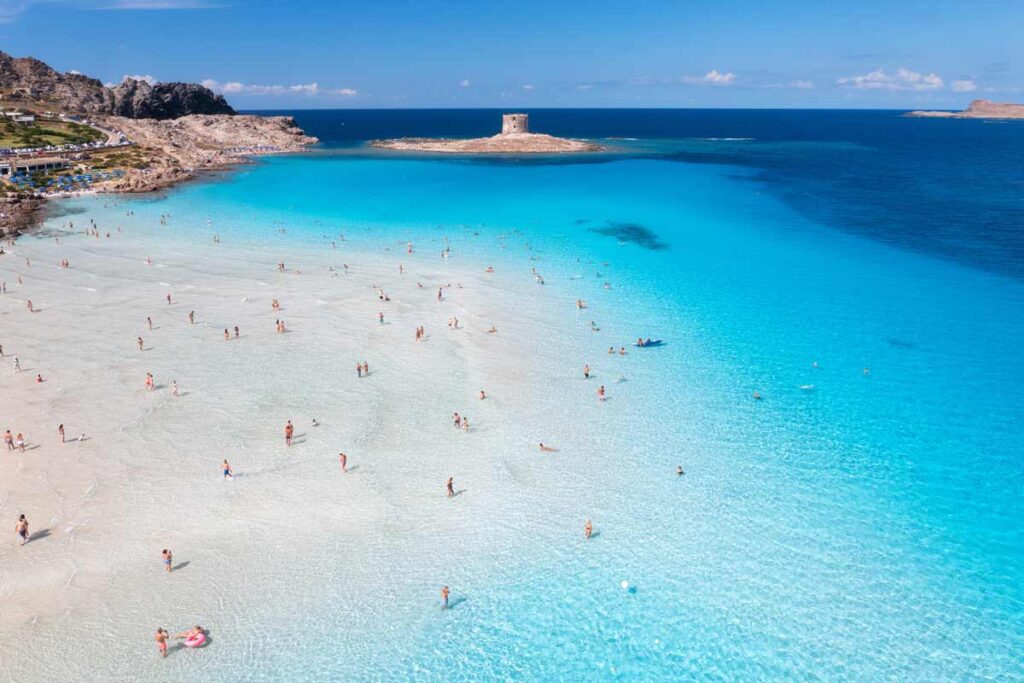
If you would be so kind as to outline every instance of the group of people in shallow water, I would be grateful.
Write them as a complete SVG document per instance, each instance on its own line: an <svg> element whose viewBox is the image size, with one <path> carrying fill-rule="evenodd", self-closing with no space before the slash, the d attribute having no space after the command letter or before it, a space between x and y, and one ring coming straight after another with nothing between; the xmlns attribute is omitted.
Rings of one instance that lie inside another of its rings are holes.
<svg viewBox="0 0 1024 683"><path fill-rule="evenodd" d="M21 432L15 438L8 429L3 439L9 450L25 450L25 442ZM23 545L30 540L27 517L23 514L17 520L15 530ZM162 656L166 656L168 640L172 638L162 627L156 630L155 638ZM205 635L205 629L196 626L172 637L176 639L193 640ZM457 412L452 415L455 428L467 433L470 428L470 420ZM295 442L295 427L289 419L284 428L285 445L290 448ZM160 554L167 573L173 572L173 554L169 548L164 548ZM219 466L223 480L232 480L235 474L226 457ZM240 330L237 324L232 330L224 327L223 334L225 340L240 339ZM446 496L451 499L457 495L454 485L454 478L449 476L445 483ZM339 466L342 473L348 473L348 455L344 452L338 452ZM368 362L357 362L357 377L362 378L369 374ZM145 387L149 392L157 389L152 373L146 372ZM588 518L584 525L584 537L590 539L594 534L594 525ZM448 586L444 586L441 591L443 608L448 609L450 590ZM539 450L544 453L558 453L559 449L540 441ZM421 325L416 328L415 341L420 343L425 337L425 328ZM460 329L459 318L451 317L448 321L449 329ZM379 287L377 300L390 303L391 298ZM276 332L281 333L286 331L284 321L279 318L275 320ZM271 300L271 309L276 313L282 310L277 298ZM602 384L597 391L598 400L604 401L606 397L605 388ZM136 341L139 351L147 350L142 336L138 336ZM438 287L436 297L438 303L444 300L444 287ZM194 310L188 313L188 323L195 326L196 314ZM578 298L576 305L579 310L587 308L586 302ZM384 312L380 311L377 316L378 325L384 325ZM637 347L651 344L650 340L637 339ZM590 379L591 373L589 365L584 365L584 377ZM175 301L169 291L166 295L166 302L169 306ZM543 278L534 269L533 274L540 284L544 283ZM146 323L149 330L153 329L152 317L147 316ZM488 398L482 388L477 396L481 400ZM68 268L70 263L66 259L61 262L61 268ZM498 332L493 325L485 331L491 334ZM626 355L625 347L620 347L617 353L621 356ZM174 396L178 394L176 380L172 384ZM278 271L285 272L284 262L278 264ZM614 347L608 347L608 355L616 354ZM61 424L59 432L64 443L64 429ZM683 471L680 465L676 470L676 475L682 475ZM32 302L28 301L27 306L30 311L34 311ZM591 326L594 331L601 329L592 322ZM400 265L399 272L404 275L405 269ZM494 272L493 268L487 268L488 273ZM318 423L314 418L313 425L317 427ZM161 223L167 219L161 216ZM409 244L409 254L413 250Z"/></svg>

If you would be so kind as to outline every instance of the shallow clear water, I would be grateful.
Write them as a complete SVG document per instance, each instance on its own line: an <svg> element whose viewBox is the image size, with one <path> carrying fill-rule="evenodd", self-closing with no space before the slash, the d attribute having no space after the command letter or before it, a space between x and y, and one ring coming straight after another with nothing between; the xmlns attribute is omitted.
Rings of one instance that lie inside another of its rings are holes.
<svg viewBox="0 0 1024 683"><path fill-rule="evenodd" d="M260 577L274 587L260 608L237 616L239 626L262 634L246 648L176 665L192 676L306 680L456 680L1019 679L1024 677L1024 481L1021 385L1024 380L1024 286L1009 260L988 268L914 248L921 237L868 240L846 226L808 218L850 213L842 206L806 210L755 167L681 161L679 149L697 143L668 141L601 163L401 158L349 150L264 160L219 182L197 183L161 198L130 201L147 240L205 244L211 231L267 252L298 240L321 249L336 241L340 254L389 250L398 261L408 240L425 254L452 245L451 263L510 272L510 294L494 290L494 302L511 305L532 333L533 361L509 371L528 376L542 398L505 418L554 437L573 456L538 460L493 453L499 499L473 511L465 536L435 537L431 517L409 520L397 476L380 472L387 502L374 534L285 561ZM372 589L332 584L331 558L365 564L377 576ZM433 418L412 411L395 433L428 449L445 449L426 431ZM608 386L612 400L596 407L592 385L576 382L585 361ZM664 339L664 346L611 357L605 352L640 336ZM460 602L447 614L436 609L438 580L452 584ZM404 565L389 543L422 547L418 566ZM108 225L124 207L104 212L87 199L73 204ZM292 572L311 573L315 592L291 594ZM583 518L592 518L599 535L586 544L580 539ZM163 212L173 215L173 234L154 225ZM531 266L546 278L543 289L533 283ZM590 303L582 313L570 305L578 297ZM807 202L828 202L820 187ZM937 231L966 238L948 224ZM550 301L565 308L552 319ZM993 251L981 235L979 253Z"/></svg>

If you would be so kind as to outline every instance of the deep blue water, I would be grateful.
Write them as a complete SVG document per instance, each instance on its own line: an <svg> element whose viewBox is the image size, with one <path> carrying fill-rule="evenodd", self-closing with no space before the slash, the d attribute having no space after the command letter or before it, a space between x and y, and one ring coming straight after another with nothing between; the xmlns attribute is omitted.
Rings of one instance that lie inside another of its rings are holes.
<svg viewBox="0 0 1024 683"><path fill-rule="evenodd" d="M560 136L594 138L639 138L608 142L624 146L633 156L649 156L688 163L726 164L755 170L752 180L819 224L1016 278L1024 278L1024 121L986 121L907 118L899 111L817 110L711 110L529 109L531 130ZM369 139L397 137L474 137L494 134L500 125L500 110L305 110L292 113L299 125L329 148L360 147ZM505 159L479 160L475 163L580 163L580 159Z"/></svg>

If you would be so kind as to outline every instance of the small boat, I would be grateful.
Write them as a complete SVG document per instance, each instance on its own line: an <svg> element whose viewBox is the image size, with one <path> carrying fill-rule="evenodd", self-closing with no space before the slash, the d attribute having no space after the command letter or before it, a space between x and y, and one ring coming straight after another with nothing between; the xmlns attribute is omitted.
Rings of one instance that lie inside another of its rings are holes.
<svg viewBox="0 0 1024 683"><path fill-rule="evenodd" d="M642 348L651 347L655 347L664 345L664 341L659 339L655 340L648 339L646 340L639 340L633 344L634 346Z"/></svg>

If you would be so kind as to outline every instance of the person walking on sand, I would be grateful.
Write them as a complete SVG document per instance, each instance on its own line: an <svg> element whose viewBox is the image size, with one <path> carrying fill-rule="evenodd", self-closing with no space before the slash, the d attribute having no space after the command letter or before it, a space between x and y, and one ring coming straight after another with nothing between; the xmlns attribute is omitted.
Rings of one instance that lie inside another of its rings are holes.
<svg viewBox="0 0 1024 683"><path fill-rule="evenodd" d="M357 377L360 378L362 377L362 364L358 362L357 363Z"/></svg>
<svg viewBox="0 0 1024 683"><path fill-rule="evenodd" d="M447 497L450 498L454 496L453 477L449 477L446 482Z"/></svg>
<svg viewBox="0 0 1024 683"><path fill-rule="evenodd" d="M449 588L446 584L441 590L442 604L442 609L449 609L449 600L450 592Z"/></svg>
<svg viewBox="0 0 1024 683"><path fill-rule="evenodd" d="M171 387L173 396L177 396L179 395L178 390L178 386L176 382L177 381L172 381Z"/></svg>
<svg viewBox="0 0 1024 683"><path fill-rule="evenodd" d="M34 313L34 308L33 303L31 300L27 300L27 307L29 312Z"/></svg>
<svg viewBox="0 0 1024 683"><path fill-rule="evenodd" d="M343 452L339 452L339 462L342 473L347 473L347 455Z"/></svg>
<svg viewBox="0 0 1024 683"><path fill-rule="evenodd" d="M4 435L4 441L8 449L8 450L14 451L14 440L11 430L7 429Z"/></svg>
<svg viewBox="0 0 1024 683"><path fill-rule="evenodd" d="M224 330L224 337L225 341L229 341L230 340L230 336L229 331L226 327Z"/></svg>
<svg viewBox="0 0 1024 683"><path fill-rule="evenodd" d="M25 545L29 540L29 523L25 515L21 514L16 522L15 529L16 533L20 540L20 545Z"/></svg>
<svg viewBox="0 0 1024 683"><path fill-rule="evenodd" d="M285 440L286 446L291 446L294 432L294 428L290 420L288 420L284 430L285 436Z"/></svg>
<svg viewBox="0 0 1024 683"><path fill-rule="evenodd" d="M64 425L60 424L58 428L58 432L60 437L61 443L65 443L65 432Z"/></svg>
<svg viewBox="0 0 1024 683"><path fill-rule="evenodd" d="M162 561L165 567L165 571L170 574L173 570L172 565L173 561L172 554L171 550L164 548L161 553Z"/></svg>
<svg viewBox="0 0 1024 683"><path fill-rule="evenodd" d="M144 351L144 343L143 339L140 335L138 338L137 336L137 344L140 351Z"/></svg>
<svg viewBox="0 0 1024 683"><path fill-rule="evenodd" d="M147 316L147 321L148 329L151 331L153 329L152 324L152 320L150 316Z"/></svg>
<svg viewBox="0 0 1024 683"><path fill-rule="evenodd" d="M384 323L384 316L383 312L379 312L378 315L378 319L379 325L383 325Z"/></svg>
<svg viewBox="0 0 1024 683"><path fill-rule="evenodd" d="M188 316L188 320L190 325L194 325L195 323L195 311L193 310L189 312Z"/></svg>
<svg viewBox="0 0 1024 683"><path fill-rule="evenodd" d="M368 362L363 361L363 376L366 377L369 375L369 371Z"/></svg>
<svg viewBox="0 0 1024 683"><path fill-rule="evenodd" d="M162 657L167 657L167 652L169 635L167 631L161 627L157 629L155 636L155 640Z"/></svg>
<svg viewBox="0 0 1024 683"><path fill-rule="evenodd" d="M172 302L172 296L170 292L168 292L166 296L166 300L168 305L170 305Z"/></svg>
<svg viewBox="0 0 1024 683"><path fill-rule="evenodd" d="M26 449L26 443L24 438L23 433L19 432L15 438L15 444L20 452L24 453Z"/></svg>
<svg viewBox="0 0 1024 683"><path fill-rule="evenodd" d="M238 326L234 326L234 337L235 339L239 339L240 335L240 330Z"/></svg>
<svg viewBox="0 0 1024 683"><path fill-rule="evenodd" d="M21 371L21 367L19 359L16 355L13 360L13 369L15 373L20 373Z"/></svg>
<svg viewBox="0 0 1024 683"><path fill-rule="evenodd" d="M228 461L224 459L221 467L224 480L233 479L233 471Z"/></svg>
<svg viewBox="0 0 1024 683"><path fill-rule="evenodd" d="M584 529L585 537L588 541L591 537L593 532L593 526L591 520L587 519L585 525Z"/></svg>

